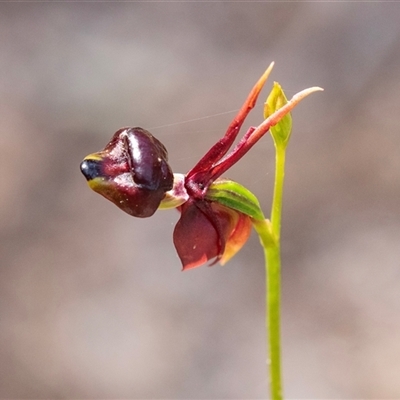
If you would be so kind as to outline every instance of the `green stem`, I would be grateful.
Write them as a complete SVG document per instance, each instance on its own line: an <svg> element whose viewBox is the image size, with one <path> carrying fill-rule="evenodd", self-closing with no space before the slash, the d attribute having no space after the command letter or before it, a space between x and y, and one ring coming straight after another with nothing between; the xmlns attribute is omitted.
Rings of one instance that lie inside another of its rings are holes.
<svg viewBox="0 0 400 400"><path fill-rule="evenodd" d="M280 316L281 282L280 272L281 268L280 245L281 215L284 177L285 157L285 147L277 145L276 148L276 163L274 193L271 214L271 223L267 220L259 221L253 221L255 229L259 235L261 243L264 249L266 273L266 320L269 349L268 357L271 398L274 400L278 400L282 399L281 358L280 333Z"/></svg>
<svg viewBox="0 0 400 400"><path fill-rule="evenodd" d="M271 396L271 399L278 400L282 399L281 369L280 352L280 250L279 245L274 239L272 232L272 226L269 220L253 220L253 225L259 236L261 244L264 250L266 274L266 317L267 339L268 346L267 355Z"/></svg>
<svg viewBox="0 0 400 400"><path fill-rule="evenodd" d="M282 206L283 188L284 178L285 158L286 148L282 145L275 145L276 151L275 183L274 188L274 193L271 214L271 218L272 232L274 236L279 248L280 238L281 222Z"/></svg>
<svg viewBox="0 0 400 400"><path fill-rule="evenodd" d="M281 366L280 333L280 251L279 246L274 246L265 249L266 265L266 318L269 343L269 364L270 384L271 398L275 400L282 399Z"/></svg>
<svg viewBox="0 0 400 400"><path fill-rule="evenodd" d="M276 153L275 182L271 216L271 227L272 235L275 239L273 245L265 248L266 264L266 284L267 288L266 301L267 316L266 317L269 341L270 365L271 398L275 400L282 399L281 358L280 331L280 314L281 292L281 271L280 238L284 176L285 160L285 146L275 143Z"/></svg>

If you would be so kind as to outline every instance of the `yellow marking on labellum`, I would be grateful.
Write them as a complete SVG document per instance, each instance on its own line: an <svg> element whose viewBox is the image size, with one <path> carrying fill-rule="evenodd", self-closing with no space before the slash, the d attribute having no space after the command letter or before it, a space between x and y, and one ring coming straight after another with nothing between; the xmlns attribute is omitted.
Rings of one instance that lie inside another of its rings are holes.
<svg viewBox="0 0 400 400"><path fill-rule="evenodd" d="M92 190L101 189L99 188L104 187L104 184L106 180L104 177L96 177L87 181L89 186Z"/></svg>
<svg viewBox="0 0 400 400"><path fill-rule="evenodd" d="M103 156L102 158L98 153L94 153L90 154L84 158L84 161L87 160L102 161L103 160Z"/></svg>

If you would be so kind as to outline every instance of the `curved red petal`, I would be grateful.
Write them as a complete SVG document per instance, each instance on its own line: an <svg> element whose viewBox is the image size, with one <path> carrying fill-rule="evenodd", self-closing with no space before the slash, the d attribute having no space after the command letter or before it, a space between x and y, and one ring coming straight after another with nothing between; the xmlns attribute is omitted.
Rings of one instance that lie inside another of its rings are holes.
<svg viewBox="0 0 400 400"><path fill-rule="evenodd" d="M220 256L224 249L221 249L220 241L221 239L218 234L216 229L208 216L205 215L195 203L189 201L181 207L181 216L175 227L173 235L174 244L183 267L183 270L191 269L202 265L213 258Z"/></svg>
<svg viewBox="0 0 400 400"><path fill-rule="evenodd" d="M183 270L191 269L198 267L215 258L215 262L219 261L223 265L238 252L247 240L250 234L252 225L249 217L245 215L215 202L211 203L199 201L189 201L180 208L181 213L181 217L175 227L173 236L175 246L183 266Z"/></svg>

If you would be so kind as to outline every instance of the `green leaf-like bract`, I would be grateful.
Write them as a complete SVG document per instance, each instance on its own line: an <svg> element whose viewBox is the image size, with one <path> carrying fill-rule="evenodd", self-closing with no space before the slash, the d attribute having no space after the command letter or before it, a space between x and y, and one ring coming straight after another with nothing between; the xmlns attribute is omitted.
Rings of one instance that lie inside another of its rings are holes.
<svg viewBox="0 0 400 400"><path fill-rule="evenodd" d="M204 199L217 202L257 220L263 220L265 219L258 200L255 195L246 188L238 183L230 180L220 179L211 184Z"/></svg>

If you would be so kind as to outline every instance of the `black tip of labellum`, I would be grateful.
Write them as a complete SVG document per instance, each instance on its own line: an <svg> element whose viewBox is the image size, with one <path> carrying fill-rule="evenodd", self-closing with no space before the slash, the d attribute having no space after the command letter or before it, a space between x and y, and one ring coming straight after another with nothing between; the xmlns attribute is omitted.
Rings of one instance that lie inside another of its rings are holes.
<svg viewBox="0 0 400 400"><path fill-rule="evenodd" d="M88 181L89 181L96 178L97 177L101 176L101 164L99 160L87 159L86 159L82 161L80 165L80 169L82 173Z"/></svg>

